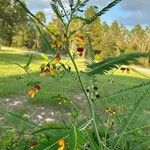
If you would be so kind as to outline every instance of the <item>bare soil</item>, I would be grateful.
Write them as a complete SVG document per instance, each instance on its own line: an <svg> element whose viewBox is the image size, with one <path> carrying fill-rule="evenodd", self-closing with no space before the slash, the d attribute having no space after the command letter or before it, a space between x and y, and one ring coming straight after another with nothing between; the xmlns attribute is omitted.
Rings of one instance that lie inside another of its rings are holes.
<svg viewBox="0 0 150 150"><path fill-rule="evenodd" d="M10 111L13 111L21 113L23 116L29 118L29 120L31 120L35 123L41 124L49 122L67 120L65 119L70 118L71 114L69 110L70 109L66 109L62 106L58 104L58 106L45 106L34 104L30 104L28 99L27 96L19 95L21 96L14 96L6 98L0 98L0 110ZM83 113L87 112L86 111L85 109L87 105L86 101L84 99L84 95L80 94L76 94L74 98L76 102L76 103L80 104L81 112ZM0 115L0 124L3 124L4 120L5 119L3 114L1 112ZM83 109L83 112L82 111Z"/></svg>

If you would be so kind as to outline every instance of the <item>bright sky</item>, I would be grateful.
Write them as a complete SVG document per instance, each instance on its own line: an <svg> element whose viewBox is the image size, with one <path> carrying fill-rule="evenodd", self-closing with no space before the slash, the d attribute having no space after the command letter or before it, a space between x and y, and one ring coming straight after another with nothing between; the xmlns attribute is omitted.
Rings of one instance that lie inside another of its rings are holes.
<svg viewBox="0 0 150 150"><path fill-rule="evenodd" d="M114 7L108 12L101 17L101 19L103 22L107 22L109 24L114 21L118 21L119 22L128 28L132 28L134 25L139 24L144 25L142 26L149 25L150 25L150 0L122 0L119 4ZM52 11L49 4L50 2L50 0L26 0L27 2L27 4L30 10L34 13L40 10L42 10L46 15L47 21L48 23L51 19L53 15ZM100 10L103 6L105 6L110 2L113 0L90 0L89 6L91 5L95 5L99 7ZM66 3L67 3L68 0L62 0Z"/></svg>

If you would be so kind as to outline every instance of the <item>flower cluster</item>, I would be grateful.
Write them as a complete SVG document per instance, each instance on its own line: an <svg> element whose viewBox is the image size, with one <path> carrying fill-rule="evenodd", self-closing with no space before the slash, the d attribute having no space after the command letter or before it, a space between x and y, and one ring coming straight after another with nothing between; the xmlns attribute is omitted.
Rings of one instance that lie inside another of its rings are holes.
<svg viewBox="0 0 150 150"><path fill-rule="evenodd" d="M105 109L105 113L106 112L111 116L115 115L116 113L116 111L110 107L109 107Z"/></svg>
<svg viewBox="0 0 150 150"><path fill-rule="evenodd" d="M39 86L41 85L34 85L36 86L32 87L28 90L28 94L33 98L39 91L41 87Z"/></svg>
<svg viewBox="0 0 150 150"><path fill-rule="evenodd" d="M56 64L60 62L61 60L61 58L59 54L57 54L54 59L53 61L54 62L50 64L50 63L45 64L47 65L43 64L41 65L40 70L41 68L40 73L42 75L54 75L57 71L58 67L57 69Z"/></svg>
<svg viewBox="0 0 150 150"><path fill-rule="evenodd" d="M54 76L55 74L59 69L60 68L56 65L60 63L61 59L60 55L58 54L57 54L52 61L47 63L48 64L42 64L40 67L40 74L41 76L45 75L49 75ZM38 93L40 89L40 85L35 85L35 86L29 89L28 91L28 95L32 97L33 97Z"/></svg>
<svg viewBox="0 0 150 150"><path fill-rule="evenodd" d="M64 45L64 43L66 39L66 35L64 34L60 35L62 36L58 36L54 37L52 44L52 47L57 51L57 55L51 60L46 64L42 64L40 67L40 74L41 76L46 75L55 76L55 75L58 71L62 65L61 62L61 57L59 53L61 52L58 53L58 51L62 50L62 49ZM81 36L77 35L73 37L73 40L76 41L77 45L77 47L76 51L77 51L79 56L83 56L84 48L84 38ZM28 91L28 95L32 97L33 97L39 92L40 88L40 86L39 85L35 85L35 86L29 89Z"/></svg>
<svg viewBox="0 0 150 150"><path fill-rule="evenodd" d="M79 57L82 57L83 56L84 48L84 42L85 44L83 36L82 36L77 35L73 37L73 42L74 40L77 44L77 49L76 50Z"/></svg>

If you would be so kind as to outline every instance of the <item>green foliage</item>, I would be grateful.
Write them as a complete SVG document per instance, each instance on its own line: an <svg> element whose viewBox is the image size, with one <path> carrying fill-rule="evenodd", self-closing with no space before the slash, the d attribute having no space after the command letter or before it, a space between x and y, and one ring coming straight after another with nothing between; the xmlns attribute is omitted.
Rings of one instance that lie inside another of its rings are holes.
<svg viewBox="0 0 150 150"><path fill-rule="evenodd" d="M85 19L86 23L89 24L93 22L93 21L97 19L97 17L99 17L106 13L107 11L116 5L121 1L123 0L114 0L114 1L110 3L105 7L103 9L96 13L97 14L92 17L93 18L87 19Z"/></svg>
<svg viewBox="0 0 150 150"><path fill-rule="evenodd" d="M62 1L58 0L57 1L51 0L51 6L57 17L63 25L63 33L65 33L65 39L62 46L66 51L75 69L75 73L72 73L70 67L60 62L61 58L60 55L54 56L53 61L50 61L46 54L41 56L48 62L41 69L41 73L48 73L49 77L59 81L65 76L70 76L76 80L79 87L80 92L83 92L85 101L85 110L87 109L86 113L80 109L79 105L74 104L72 98L65 98L59 94L58 96L61 100L64 99L71 103L69 105L71 112L70 118L63 123L56 123L56 122L39 125L37 125L27 118L22 116L17 113L4 111L7 121L10 127L6 128L0 142L1 149L8 150L8 149L15 150L47 150L52 149L70 150L91 149L95 150L99 149L104 150L108 149L117 150L121 149L125 150L132 149L134 150L142 148L149 149L149 131L150 123L148 119L149 117L149 106L146 104L149 103L149 92L150 86L149 82L117 92L101 100L101 91L97 85L98 81L94 75L99 74L103 74L117 68L121 65L128 65L136 61L141 57L145 57L149 56L149 52L139 52L127 54L123 54L124 50L119 52L123 53L120 56L106 59L100 62L88 65L90 71L86 73L79 71L76 61L70 51L70 46L72 42L72 36L78 35L78 31L86 27L86 24L90 24L93 29L96 25L98 32L102 27L97 17L102 15L122 0L115 0L100 11L96 12L92 7L87 10L87 18L75 17L75 14L81 13L83 8L89 0L82 1L78 0L75 6L75 1L70 0L70 11L67 11ZM41 36L48 46L48 41L45 37L45 28L55 39L54 49L57 51L56 45L58 44L57 37L60 37L54 34L50 29L45 26L45 19L44 14L40 12L36 15L34 15L30 12L22 1L16 0L21 6L32 18L37 27L39 33L37 33L37 47L41 47L40 42ZM23 69L32 80L28 85L30 86L42 83L34 78L28 71L33 56L31 55L25 66L15 63ZM71 32L70 25L75 18L82 19L80 20L87 22L81 25L80 28ZM114 23L110 28L111 34L119 35L118 37L122 34L118 24ZM36 85L28 94L32 97L38 92L40 91L40 85ZM86 77L87 81L85 83L82 78L87 74L91 77ZM136 30L142 30L138 25L132 33L136 33ZM84 38L79 36L76 38L83 43ZM94 47L88 37L89 45ZM94 35L90 32L86 34L90 34L94 37L99 35ZM121 50L123 50L116 44L115 46ZM116 42L112 40L113 45ZM50 36L49 40L53 40ZM58 68L59 72L55 72ZM100 88L103 88L102 84ZM106 25L105 28L107 30Z"/></svg>
<svg viewBox="0 0 150 150"><path fill-rule="evenodd" d="M149 55L149 53L145 53L137 52L138 53L134 53L118 56L120 57L110 58L109 58L101 62L95 63L87 66L91 69L92 69L89 73L88 71L88 75L103 74L115 68L117 68L121 65L129 65L132 61L132 63L136 61L137 61L138 58L143 57L148 57Z"/></svg>
<svg viewBox="0 0 150 150"><path fill-rule="evenodd" d="M32 128L37 127L37 125L29 121L28 118L26 118L16 113L12 112L7 112L5 113L7 118L10 119L10 123L11 122L17 126L19 128L26 128L24 129L28 128Z"/></svg>
<svg viewBox="0 0 150 150"><path fill-rule="evenodd" d="M26 24L28 19L27 18L27 13L24 11L23 10L21 6L14 2L16 1L12 0L12 1L7 0L5 1L0 1L0 28L1 32L0 37L0 43L3 44L10 46L12 43L13 36L14 36L20 27L25 25Z"/></svg>
<svg viewBox="0 0 150 150"><path fill-rule="evenodd" d="M110 9L116 5L123 0L115 0L110 3L100 11L97 13L97 16L101 16L102 15L106 12L110 10L108 9Z"/></svg>
<svg viewBox="0 0 150 150"><path fill-rule="evenodd" d="M31 25L33 24L28 24L24 25L25 26L19 28L17 32L17 34L16 32L12 38L12 43L11 45L15 47L19 47L28 48L32 49L34 44L35 44L34 40L36 36L36 32L33 26Z"/></svg>
<svg viewBox="0 0 150 150"><path fill-rule="evenodd" d="M62 18L63 16L59 10L57 5L57 1L51 1L51 7L55 13L58 18L62 21Z"/></svg>
<svg viewBox="0 0 150 150"><path fill-rule="evenodd" d="M116 22L113 22L110 26L105 23L101 22L99 17L108 11L114 6L118 4L122 0L115 0L99 11L97 7L91 6L86 10L85 6L89 0L80 1L74 2L73 0L69 0L69 8L65 8L65 6L61 0L55 1L50 2L52 8L56 16L46 25L46 19L44 13L41 11L34 15L30 11L25 5L24 1L17 0L15 5L13 6L14 0L10 3L6 1L1 2L0 12L1 16L0 26L3 32L1 33L0 40L0 45L8 45L18 47L22 47L50 52L54 54L54 49L50 46L53 38L57 35L61 35L65 34L64 29L66 25L66 21L71 17L71 13L73 18L70 24L69 31L70 29L70 35L77 30L79 34L86 36L84 37L89 36L91 40L91 49L88 48L89 44L87 39L85 45L87 53L85 53L85 57L91 59L94 57L94 54L100 54L101 59L105 59L109 57L113 57L123 53L123 49L127 52L134 52L138 50L148 52L150 48L149 39L149 26L144 29L139 25L137 25L130 31L123 26ZM149 57L140 59L141 64L145 66L149 66ZM14 13L15 9L17 9L18 14ZM62 53L66 55L66 50ZM2 24L6 24L5 28ZM81 15L84 13L86 15Z"/></svg>

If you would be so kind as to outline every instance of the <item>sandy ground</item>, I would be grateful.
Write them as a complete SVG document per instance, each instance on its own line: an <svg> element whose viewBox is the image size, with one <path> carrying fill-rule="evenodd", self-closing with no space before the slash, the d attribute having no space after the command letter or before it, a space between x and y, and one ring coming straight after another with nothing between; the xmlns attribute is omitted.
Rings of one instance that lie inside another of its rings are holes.
<svg viewBox="0 0 150 150"><path fill-rule="evenodd" d="M61 109L56 107L56 108L48 106L48 107L37 105L29 105L27 102L27 97L25 96L19 96L17 97L13 96L13 97L2 99L1 97L0 102L0 110L11 111L15 110L17 113L17 111L21 112L21 114L25 117L29 118L30 119L35 123L42 123L47 122L56 121L60 120L65 119L65 118L70 116L70 114L67 110ZM0 115L0 122L1 124L4 120L4 116L2 115Z"/></svg>
<svg viewBox="0 0 150 150"><path fill-rule="evenodd" d="M64 107L63 106L59 106L59 103L58 106L44 106L33 104L29 104L26 96L11 96L13 97L5 98L0 98L0 110L10 111L21 112L21 114L25 117L29 118L31 120L35 123L42 124L47 122L60 121L65 120L68 118L70 118L71 114L69 110L70 109L64 109ZM76 100L80 103L80 107L83 108L84 108L84 112L85 111L85 107L87 104L85 100L83 100L83 96L84 97L82 94L78 95L80 94L76 95L75 96L75 100ZM0 112L0 123L1 125L4 121L4 117Z"/></svg>

